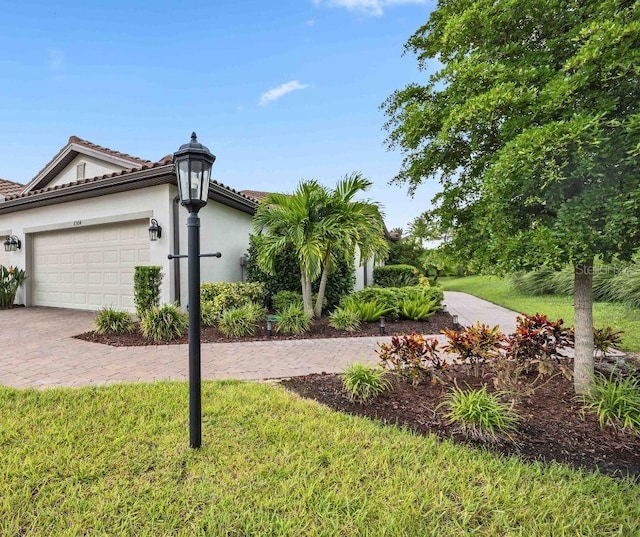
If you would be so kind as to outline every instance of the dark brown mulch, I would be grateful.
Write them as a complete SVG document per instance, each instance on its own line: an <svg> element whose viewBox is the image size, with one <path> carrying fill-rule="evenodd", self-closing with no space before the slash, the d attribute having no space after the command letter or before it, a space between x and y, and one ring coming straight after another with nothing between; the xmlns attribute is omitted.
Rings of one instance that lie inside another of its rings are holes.
<svg viewBox="0 0 640 537"><path fill-rule="evenodd" d="M255 326L256 330L253 336L239 337L234 338L225 336L215 327L202 327L201 338L202 343L240 342L253 341L282 340L379 336L379 323L362 323L358 331L351 333L334 329L328 325L328 318L324 317L321 319L313 320L310 331L300 335L280 334L274 331L271 337L267 335L265 322ZM426 321L421 322L405 321L386 321L386 335L405 334L415 332L425 334L438 334L443 328L453 328L453 323L451 315L445 312L437 312ZM134 346L155 345L159 343L144 338L140 332L138 324L133 334L111 335L101 335L91 331L74 337L87 341L115 346ZM168 342L170 344L183 344L188 342L188 336L186 332L182 337Z"/></svg>
<svg viewBox="0 0 640 537"><path fill-rule="evenodd" d="M532 396L523 398L515 407L522 418L512 441L506 440L498 445L469 440L444 418L445 409L435 409L442 402L442 396L454 385L451 380L441 384L424 384L414 387L408 383L392 379L393 389L366 405L350 401L343 390L340 375L322 373L282 380L284 386L304 397L313 399L339 411L380 420L388 424L398 424L424 435L431 434L469 444L486 446L490 450L531 460L555 461L615 476L630 476L640 479L640 437L627 433L618 433L610 428L601 430L595 416L581 413L581 405L575 398L572 383L562 376L556 377ZM458 386L480 387L485 380L472 377L459 367L454 372Z"/></svg>

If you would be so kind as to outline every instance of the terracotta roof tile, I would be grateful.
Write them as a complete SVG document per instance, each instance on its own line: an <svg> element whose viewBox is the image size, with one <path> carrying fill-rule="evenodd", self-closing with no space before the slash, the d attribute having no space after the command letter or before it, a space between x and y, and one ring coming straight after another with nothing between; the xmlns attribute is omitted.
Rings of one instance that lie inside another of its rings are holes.
<svg viewBox="0 0 640 537"><path fill-rule="evenodd" d="M259 191L249 190L243 190L238 193L253 199L258 202L265 198L266 196L270 194L270 192Z"/></svg>
<svg viewBox="0 0 640 537"><path fill-rule="evenodd" d="M6 197L15 195L20 194L25 187L25 185L11 181L0 178L0 194Z"/></svg>
<svg viewBox="0 0 640 537"><path fill-rule="evenodd" d="M74 135L69 137L68 144L74 143L92 149L108 154L115 157L131 161L141 165L151 164L151 161L110 149L80 138Z"/></svg>

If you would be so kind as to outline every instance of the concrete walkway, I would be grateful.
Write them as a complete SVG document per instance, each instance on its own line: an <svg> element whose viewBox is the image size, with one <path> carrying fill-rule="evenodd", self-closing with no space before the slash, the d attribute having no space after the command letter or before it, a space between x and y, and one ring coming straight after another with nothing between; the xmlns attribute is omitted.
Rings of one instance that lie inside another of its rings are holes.
<svg viewBox="0 0 640 537"><path fill-rule="evenodd" d="M33 307L0 311L0 384L22 388L66 387L108 384L118 382L169 380L186 380L188 373L188 345L166 345L139 347L114 347L73 339L74 335L91 330L95 313L73 310ZM390 338L365 337L355 338L208 344L202 344L202 379L218 379L231 378L249 380L280 378L322 372L338 372L351 362L377 363L378 358L375 352L380 342L388 342ZM516 313L462 293L446 292L445 301L450 312L459 316L460 323L466 325L479 321L492 325L499 324L504 331L514 331Z"/></svg>

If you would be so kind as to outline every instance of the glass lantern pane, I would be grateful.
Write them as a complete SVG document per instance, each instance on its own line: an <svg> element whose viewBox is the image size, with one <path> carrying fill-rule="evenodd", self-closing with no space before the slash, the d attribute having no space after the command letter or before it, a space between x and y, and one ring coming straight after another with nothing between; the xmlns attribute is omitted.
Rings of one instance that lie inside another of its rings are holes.
<svg viewBox="0 0 640 537"><path fill-rule="evenodd" d="M179 180L180 196L181 200L187 200L189 196L190 191L189 184L189 170L188 168L189 164L187 159L186 159L179 162L178 170L179 174Z"/></svg>
<svg viewBox="0 0 640 537"><path fill-rule="evenodd" d="M202 162L199 160L191 160L191 173L190 196L191 200L197 200L202 199L200 195L202 183Z"/></svg>
<svg viewBox="0 0 640 537"><path fill-rule="evenodd" d="M205 163L203 172L202 191L202 196L201 200L205 202L208 200L208 192L210 180L210 176L211 168Z"/></svg>

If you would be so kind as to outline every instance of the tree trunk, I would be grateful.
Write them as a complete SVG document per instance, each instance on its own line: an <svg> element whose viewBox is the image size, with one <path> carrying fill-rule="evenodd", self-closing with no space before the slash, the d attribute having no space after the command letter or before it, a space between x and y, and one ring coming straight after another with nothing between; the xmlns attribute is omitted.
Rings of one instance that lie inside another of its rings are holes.
<svg viewBox="0 0 640 537"><path fill-rule="evenodd" d="M329 266L331 257L329 249L326 251L324 260L323 265L323 270L321 276L316 303L314 311L314 315L316 318L320 318L322 314L322 306L324 301L324 297L329 273Z"/></svg>
<svg viewBox="0 0 640 537"><path fill-rule="evenodd" d="M591 391L594 372L594 345L592 299L592 290L593 268L592 263L576 264L574 268L574 297L575 319L575 351L574 374L574 389L577 394L586 395Z"/></svg>
<svg viewBox="0 0 640 537"><path fill-rule="evenodd" d="M303 305L305 313L311 317L313 315L312 292L311 286L311 282L305 273L301 270L301 285L302 289Z"/></svg>

